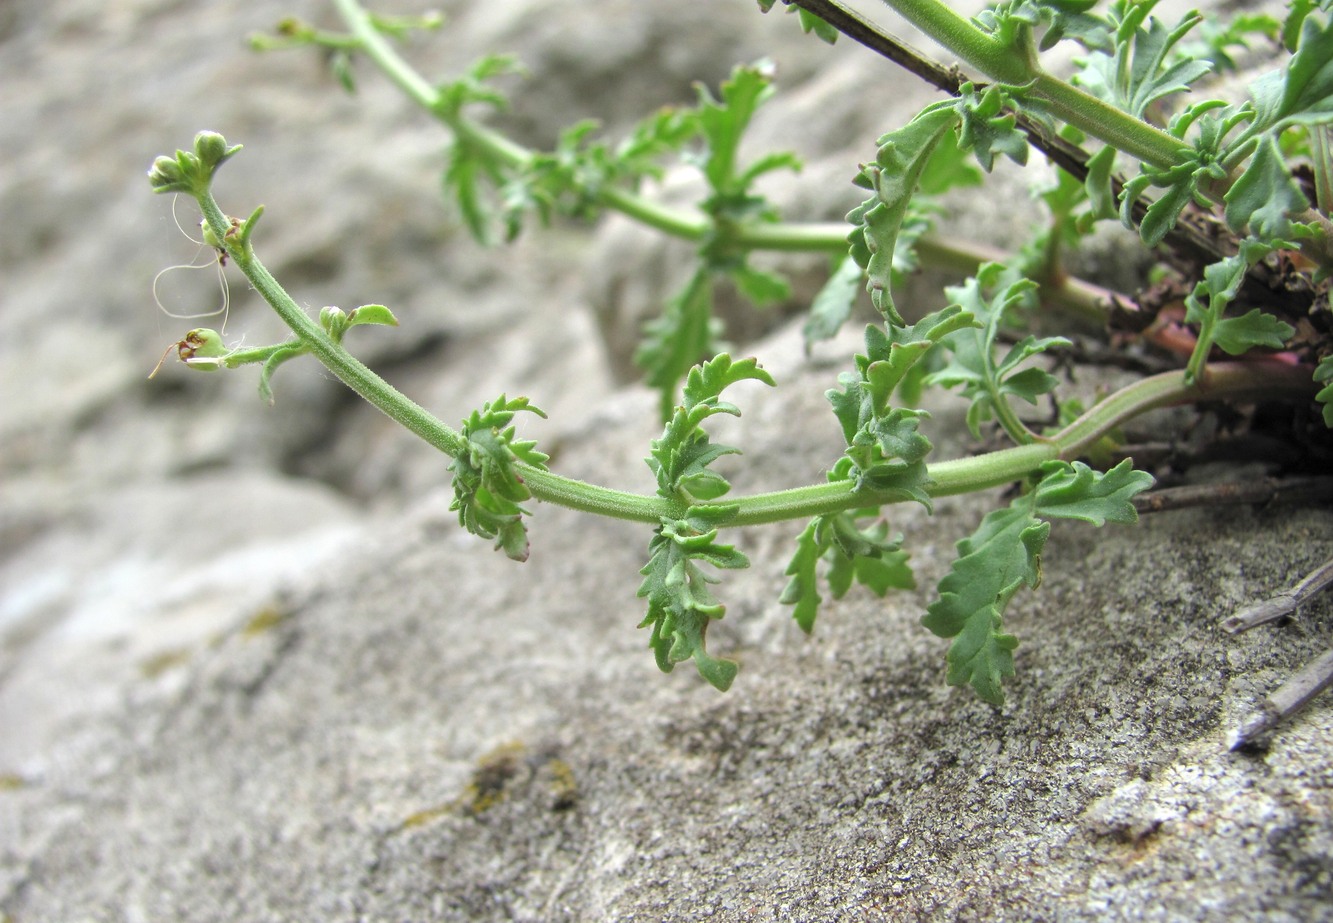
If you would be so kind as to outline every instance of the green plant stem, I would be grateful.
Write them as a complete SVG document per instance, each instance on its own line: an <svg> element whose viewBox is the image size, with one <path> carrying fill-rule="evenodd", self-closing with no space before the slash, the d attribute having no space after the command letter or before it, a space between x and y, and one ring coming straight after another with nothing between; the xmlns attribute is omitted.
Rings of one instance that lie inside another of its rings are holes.
<svg viewBox="0 0 1333 923"><path fill-rule="evenodd" d="M1144 378L1105 399L1057 434L1042 441L992 452L981 456L934 463L929 466L930 496L939 497L969 493L1008 484L1032 474L1047 460L1075 460L1103 435L1131 418L1159 407L1208 399L1309 399L1315 391L1310 368L1274 360L1251 362L1227 362L1208 365L1204 383L1187 386L1183 369ZM848 481L732 499L741 508L729 526L748 526L838 512L859 507L887 504L896 500L867 491L855 492Z"/></svg>
<svg viewBox="0 0 1333 923"><path fill-rule="evenodd" d="M1138 381L1107 398L1052 438L971 458L937 463L928 467L933 497L981 490L1021 479L1051 459L1073 459L1108 431L1136 415L1164 405L1202 399L1309 398L1315 387L1308 367L1273 361L1213 363L1195 386L1186 385L1183 371L1169 372ZM248 241L259 211L248 220L241 235L228 235L233 224L220 208L208 190L197 197L202 213L217 239L222 241L233 261L304 346L354 392L446 455L456 456L467 447L464 438L360 362L321 328L292 299L256 257ZM537 499L604 516L656 524L665 516L680 517L685 510L679 501L599 487L518 462L514 467ZM731 499L739 510L728 525L747 526L829 513L870 505L898 502L893 496L853 491L850 482L837 482Z"/></svg>
<svg viewBox="0 0 1333 923"><path fill-rule="evenodd" d="M254 254L248 243L227 234L232 225L208 190L196 197L202 213L217 240L223 242L230 257L264 299L310 351L331 371L354 391L394 420L429 443L452 457L464 450L466 443L462 436L396 390L378 375L350 354L299 307ZM252 226L257 213L249 219Z"/></svg>
<svg viewBox="0 0 1333 923"><path fill-rule="evenodd" d="M535 156L533 151L489 127L465 117L445 118L440 108L440 94L397 51L376 28L358 0L333 0L361 51L415 104L439 117L460 140L486 151L490 156L511 167L521 167ZM847 251L848 226L842 222L755 222L742 225L735 231L734 244L742 249L781 252L822 252L841 255ZM712 230L712 224L703 213L666 207L648 198L620 188L607 187L598 191L600 203L648 226L688 241L701 242ZM916 244L919 256L927 265L970 275L983 263L1008 261L1010 255L997 249L925 234ZM1105 291L1076 279L1066 279L1059 285L1043 286L1042 300L1093 322L1104 322L1108 301Z"/></svg>
<svg viewBox="0 0 1333 923"><path fill-rule="evenodd" d="M942 46L994 80L1013 86L1023 87L1046 102L1052 114L1061 120L1143 162L1164 168L1176 165L1190 148L1166 132L1128 114L1044 71L1034 58L1002 43L953 11L947 5L931 0L881 0Z"/></svg>
<svg viewBox="0 0 1333 923"><path fill-rule="evenodd" d="M471 119L445 116L440 93L404 60L373 24L370 16L357 0L332 0L347 25L359 48L409 99L441 120L462 140L483 150L494 159L512 167L522 167L536 156L532 150ZM751 250L844 252L847 246L845 225L830 223L801 224L753 223L740 228L735 238L735 244ZM651 227L687 240L701 241L712 229L711 222L701 213L670 208L624 189L608 187L598 191L598 202Z"/></svg>

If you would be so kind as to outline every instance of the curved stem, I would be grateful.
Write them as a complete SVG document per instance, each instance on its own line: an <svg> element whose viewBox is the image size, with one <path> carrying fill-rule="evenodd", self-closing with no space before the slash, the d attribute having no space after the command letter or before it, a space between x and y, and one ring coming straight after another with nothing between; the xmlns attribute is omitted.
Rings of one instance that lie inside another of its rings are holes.
<svg viewBox="0 0 1333 923"><path fill-rule="evenodd" d="M248 247L248 227L244 241L228 235L232 225L208 190L197 196L201 211L217 239L223 243L234 262L264 299L310 351L344 383L391 418L446 454L455 456L464 449L466 443L462 436L396 390L382 378L350 354L301 309ZM247 225L253 225L257 213Z"/></svg>
<svg viewBox="0 0 1333 923"><path fill-rule="evenodd" d="M1207 367L1201 382L1187 386L1183 371L1170 372L1141 380L1112 395L1049 440L929 466L932 496L966 493L1004 484L1025 477L1047 460L1075 458L1094 441L1129 418L1163 405L1207 398L1308 397L1315 390L1309 368L1275 361L1218 363ZM467 447L465 438L400 392L349 353L299 307L253 253L248 241L259 211L246 222L240 235L227 234L234 226L206 190L196 198L209 227L250 282L300 340L331 372L367 401L445 454L456 456ZM518 462L514 466L536 499L604 516L650 523L684 512L679 502L657 496L637 494L592 485ZM748 526L896 502L897 497L853 490L850 482L835 482L727 500L738 505L738 514L728 525Z"/></svg>

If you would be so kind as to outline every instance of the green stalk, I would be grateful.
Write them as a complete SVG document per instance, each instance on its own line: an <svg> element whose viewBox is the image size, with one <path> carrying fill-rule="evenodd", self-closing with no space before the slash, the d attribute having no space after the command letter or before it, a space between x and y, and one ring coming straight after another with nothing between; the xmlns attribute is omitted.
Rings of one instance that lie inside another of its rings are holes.
<svg viewBox="0 0 1333 923"><path fill-rule="evenodd" d="M1187 386L1182 370L1146 378L1107 398L1052 438L976 457L938 463L928 468L933 497L967 493L1009 483L1029 475L1048 459L1074 458L1104 434L1131 417L1163 405L1207 398L1308 397L1314 392L1309 368L1274 361L1221 363L1208 366L1201 382ZM210 229L240 270L307 349L348 386L374 406L437 449L454 458L467 447L465 438L400 392L349 353L299 307L254 254L249 237L261 210L255 211L238 235L207 189L196 197ZM596 486L517 462L514 467L538 500L609 517L650 523L685 513L680 502ZM740 507L730 526L749 526L896 502L894 496L854 491L849 482L836 482L726 500Z"/></svg>
<svg viewBox="0 0 1333 923"><path fill-rule="evenodd" d="M297 305L255 255L248 242L249 232L261 212L256 212L246 223L247 230L239 236L229 236L230 222L217 204L210 191L205 190L196 197L202 213L217 240L222 241L230 257L264 299L310 351L345 384L384 413L429 443L452 457L458 455L467 445L462 435L404 396L335 341Z"/></svg>
<svg viewBox="0 0 1333 923"><path fill-rule="evenodd" d="M1052 113L1061 120L1145 163L1164 168L1179 164L1181 152L1190 150L1176 138L1045 72L1032 56L1002 43L936 0L881 0L942 46L995 81L1025 88L1046 102Z"/></svg>
<svg viewBox="0 0 1333 923"><path fill-rule="evenodd" d="M933 498L970 493L1012 483L1036 472L1045 461L1077 459L1102 436L1136 416L1160 407L1209 399L1311 399L1315 390L1310 368L1274 360L1214 363L1208 366L1202 382L1187 385L1183 369L1143 378L1100 402L1060 432L1041 441L967 458L929 464L929 493ZM834 513L849 509L898 502L887 496L852 490L851 482L835 482L729 500L740 505L740 511L728 526L748 526Z"/></svg>
<svg viewBox="0 0 1333 923"><path fill-rule="evenodd" d="M532 160L535 152L491 129L465 117L446 118L441 111L440 93L403 59L373 24L369 15L357 0L332 0L346 23L360 50L412 101L441 120L461 139L484 150L494 159L512 167L520 167ZM845 252L847 228L830 223L800 224L768 224L758 223L741 228L736 238L736 244L752 250ZM621 212L641 223L677 237L694 241L702 240L712 229L711 222L701 213L670 208L626 190L609 187L598 191L597 198L602 205Z"/></svg>

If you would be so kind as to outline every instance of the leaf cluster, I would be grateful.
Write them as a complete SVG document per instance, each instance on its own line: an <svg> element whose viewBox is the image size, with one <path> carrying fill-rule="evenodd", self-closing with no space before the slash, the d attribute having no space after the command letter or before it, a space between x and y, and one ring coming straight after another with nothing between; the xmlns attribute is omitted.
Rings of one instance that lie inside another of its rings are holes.
<svg viewBox="0 0 1333 923"><path fill-rule="evenodd" d="M1025 336L1012 345L1001 358L996 355L1007 316L1026 301L1037 288L1036 283L1010 272L1002 263L984 265L977 275L960 286L945 289L950 298L976 320L976 326L950 335L945 344L951 355L946 365L926 377L925 384L961 389L961 395L970 401L966 424L974 436L980 436L980 424L997 418L1012 438L1020 442L1030 441L1030 435L1012 414L1008 401L1013 396L1035 405L1039 397L1052 391L1059 381L1044 369L1028 364L1030 359L1052 348L1071 344L1067 338Z"/></svg>
<svg viewBox="0 0 1333 923"><path fill-rule="evenodd" d="M455 498L450 508L458 512L460 524L471 533L495 542L495 547L517 562L527 560L529 546L526 527L522 517L529 512L519 505L531 497L531 492L515 468L515 462L521 462L544 471L548 456L535 448L535 441L517 439L512 420L520 412L529 412L545 418L545 413L521 396L512 400L503 395L470 414L461 429L467 447L448 465L453 477Z"/></svg>

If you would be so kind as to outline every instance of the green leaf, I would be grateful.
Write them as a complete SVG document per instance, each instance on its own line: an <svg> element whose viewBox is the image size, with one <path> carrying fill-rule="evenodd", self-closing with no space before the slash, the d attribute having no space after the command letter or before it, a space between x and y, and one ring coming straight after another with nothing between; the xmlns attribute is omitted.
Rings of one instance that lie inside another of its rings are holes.
<svg viewBox="0 0 1333 923"><path fill-rule="evenodd" d="M1035 587L1040 581L1039 557L1051 527L1032 516L1027 502L987 514L975 534L956 543L959 557L938 587L938 600L930 605L921 623L939 637L953 639L947 654L949 685L970 684L983 700L999 706L1004 703L1001 681L1014 673L1012 654L1018 639L1003 630L1003 613L1012 595L1024 585Z"/></svg>
<svg viewBox="0 0 1333 923"><path fill-rule="evenodd" d="M704 564L723 569L747 568L749 560L732 546L718 543L716 529L701 532L688 520L664 519L649 545L650 560L640 572L644 577L637 595L648 600L648 612L639 627L652 628L649 644L662 672L671 672L679 661L693 660L700 675L719 690L726 691L736 675L737 665L732 661L713 657L706 650L705 636L710 620L723 618L725 608L708 589L708 585L718 581L699 567Z"/></svg>
<svg viewBox="0 0 1333 923"><path fill-rule="evenodd" d="M839 34L838 30L819 17L803 9L792 6L788 6L785 11L789 14L797 12L800 26L806 34L813 33L823 41L829 44L834 44ZM758 4L762 12L766 13L770 11L776 0L758 0Z"/></svg>
<svg viewBox="0 0 1333 923"><path fill-rule="evenodd" d="M1226 309L1239 293L1249 267L1266 256L1278 245L1290 246L1289 242L1266 243L1250 239L1242 242L1241 253L1205 267L1203 278L1185 299L1187 323L1199 324L1198 340L1186 367L1187 379L1197 381L1214 343L1233 355L1238 355L1256 346L1280 349L1285 341L1295 333L1294 328L1256 309L1239 318L1224 318Z"/></svg>
<svg viewBox="0 0 1333 923"><path fill-rule="evenodd" d="M458 511L460 524L471 533L487 539L495 539L495 546L513 560L524 561L528 554L527 532L521 517L527 513L519 504L532 495L513 466L516 460L544 470L548 456L536 449L533 441L516 439L512 420L518 412L529 412L544 417L544 413L523 397L510 400L502 395L464 420L461 433L466 441L466 449L457 456L448 468L454 475L455 498L449 509Z"/></svg>
<svg viewBox="0 0 1333 923"><path fill-rule="evenodd" d="M634 355L634 362L645 371L645 383L659 391L663 419L669 419L678 384L696 362L713 353L720 325L712 316L713 293L711 273L701 267L691 278L683 289L668 302L661 316L646 325L644 337Z"/></svg>
<svg viewBox="0 0 1333 923"><path fill-rule="evenodd" d="M1196 12L1187 13L1172 30L1148 14L1156 5L1156 0L1113 7L1113 17L1117 17L1114 54L1098 52L1081 62L1083 69L1070 81L1137 118L1143 118L1149 106L1165 97L1188 90L1193 83L1213 69L1211 62L1193 59L1186 55L1171 55L1172 50L1203 18ZM1142 28L1146 19L1149 27Z"/></svg>
<svg viewBox="0 0 1333 923"><path fill-rule="evenodd" d="M1022 37L1027 29L1046 26L1039 49L1047 50L1066 37L1090 48L1111 49L1110 27L1103 19L1089 13L1097 5L1097 0L1002 0L977 15L976 22L1018 53L1023 53Z"/></svg>
<svg viewBox="0 0 1333 923"><path fill-rule="evenodd" d="M703 161L703 172L710 186L719 193L730 193L736 191L737 164L736 159L743 134L755 112L774 92L772 85L775 68L771 62L764 60L749 66L736 67L720 88L721 100L715 99L705 86L699 85L697 91L699 99L698 112L699 124L708 148Z"/></svg>
<svg viewBox="0 0 1333 923"><path fill-rule="evenodd" d="M959 188L980 187L985 179L985 175L969 152L961 146L958 131L945 133L927 160L918 182L919 193L928 196L939 196L952 189Z"/></svg>
<svg viewBox="0 0 1333 923"><path fill-rule="evenodd" d="M475 240L484 246L491 243L491 206L485 201L482 189L482 181L487 180L498 185L503 179L503 175L496 166L486 159L483 151L459 137L451 146L447 155L447 165L442 178L443 186L456 202L465 225Z"/></svg>
<svg viewBox="0 0 1333 923"><path fill-rule="evenodd" d="M1254 154L1245 171L1225 194L1225 217L1229 226L1240 234L1247 226L1252 235L1263 240L1290 238L1293 229L1288 215L1301 212L1309 206L1309 202L1292 176L1279 149L1276 137L1269 132L1260 138Z"/></svg>
<svg viewBox="0 0 1333 923"><path fill-rule="evenodd" d="M1059 380L1039 369L1022 367L1028 360L1053 347L1069 345L1069 341L1061 337L1042 338L1026 337L1011 347L1001 360L996 357L996 345L1007 314L1030 297L1036 284L1021 277L1006 282L1008 274L1002 264L988 264L962 286L949 288L946 292L960 303L961 309L980 321L945 338L942 343L952 353L948 363L926 377L926 384L960 388L960 394L971 402L967 417L968 426L977 437L982 423L993 418L1000 420L1013 437L1019 425L1013 418L1007 402L1009 397L1017 397L1034 404L1037 397L1054 389Z"/></svg>
<svg viewBox="0 0 1333 923"><path fill-rule="evenodd" d="M812 633L822 599L818 591L817 564L825 550L816 538L818 519L811 521L797 538L797 549L784 573L790 578L779 599L781 604L794 606L792 615L800 628L807 634Z"/></svg>
<svg viewBox="0 0 1333 923"><path fill-rule="evenodd" d="M1088 160L1088 174L1085 184L1092 216L1098 219L1114 217L1117 212L1114 202L1114 195L1112 181L1115 162L1116 150L1112 145L1106 145Z"/></svg>
<svg viewBox="0 0 1333 923"><path fill-rule="evenodd" d="M301 345L279 349L271 354L261 366L258 387L261 398L271 406L275 401L271 383L272 377L279 366L292 359L307 352L306 348Z"/></svg>
<svg viewBox="0 0 1333 923"><path fill-rule="evenodd" d="M1145 472L1133 470L1131 459L1125 459L1106 473L1099 473L1080 462L1067 463L1058 461L1045 462L1041 467L1042 478L1033 493L1037 515L1055 519L1077 519L1099 527L1108 522L1133 525L1139 519L1131 497L1153 487L1154 478Z"/></svg>
<svg viewBox="0 0 1333 923"><path fill-rule="evenodd" d="M1278 350L1282 349L1288 339L1294 335L1295 328L1256 308L1239 317L1221 319L1214 329L1213 343L1230 355L1240 355L1256 347Z"/></svg>
<svg viewBox="0 0 1333 923"><path fill-rule="evenodd" d="M1313 378L1316 383L1327 383L1316 395L1316 400L1323 405L1322 412L1323 419L1326 427L1333 429L1333 356L1328 356L1321 360L1314 373Z"/></svg>
<svg viewBox="0 0 1333 923"><path fill-rule="evenodd" d="M997 85L991 85L979 94L970 82L961 86L957 109L960 120L958 130L957 149L972 152L978 162L987 173L992 172L995 153L1002 153L1018 164L1025 165L1027 161L1028 143L1026 136L1016 128L1016 116L1011 107L1013 102L1007 89Z"/></svg>
<svg viewBox="0 0 1333 923"><path fill-rule="evenodd" d="M435 111L447 121L455 119L460 115L464 107L473 104L482 104L498 110L507 109L509 104L507 95L488 84L497 77L526 73L524 68L513 55L486 55L474 62L460 79L439 85Z"/></svg>
<svg viewBox="0 0 1333 923"><path fill-rule="evenodd" d="M1288 63L1280 112L1280 119L1287 120L1302 114L1316 114L1321 122L1333 118L1333 18L1324 24L1314 17L1306 17L1302 24L1300 41L1295 53Z"/></svg>
<svg viewBox="0 0 1333 923"><path fill-rule="evenodd" d="M909 555L901 550L901 535L889 539L887 524L880 520L863 529L857 525L857 518L877 514L876 510L844 512L815 518L797 538L797 549L785 573L790 579L780 599L781 603L794 606L793 617L806 634L812 632L822 598L818 592L817 564L821 559L827 562L827 579L833 598L841 599L855 580L882 598L890 589L915 589L915 579L907 562Z"/></svg>
<svg viewBox="0 0 1333 923"><path fill-rule="evenodd" d="M702 423L715 414L722 413L739 416L740 412L736 406L720 399L722 392L736 382L755 379L773 387L774 381L753 358L734 361L725 352L702 365L693 367L687 377L681 403L675 409L660 438L653 441L647 462L656 477L659 495L671 499L685 499L691 504L715 500L731 488L722 476L706 469L717 458L740 451L731 447L711 443Z"/></svg>
<svg viewBox="0 0 1333 923"><path fill-rule="evenodd" d="M361 305L352 311L348 317L347 326L372 325L399 326L397 319L390 309L383 305L377 304Z"/></svg>
<svg viewBox="0 0 1333 923"><path fill-rule="evenodd" d="M848 214L848 221L855 226L849 237L852 257L867 271L867 287L877 310L893 325L901 326L905 323L894 305L891 290L895 247L914 193L931 156L946 135L960 120L952 101L923 109L906 127L882 137L875 163L864 166L856 180L857 184L872 191L872 196Z"/></svg>
<svg viewBox="0 0 1333 923"><path fill-rule="evenodd" d="M1049 535L1051 525L1038 517L1076 519L1099 525L1108 522L1130 523L1137 520L1131 498L1153 484L1150 475L1132 470L1128 459L1103 475L1082 464L1053 461L1043 464L1041 480L1031 492L1014 500L1008 508L989 512L973 535L956 543L959 556L947 576L939 583L937 601L930 605L921 622L939 637L953 639L947 655L949 685L971 685L980 698L997 706L1003 704L1002 680L1014 673L1012 654L1018 639L1004 631L1003 614L1014 594L1024 586L1036 589L1041 579L1040 556Z"/></svg>

